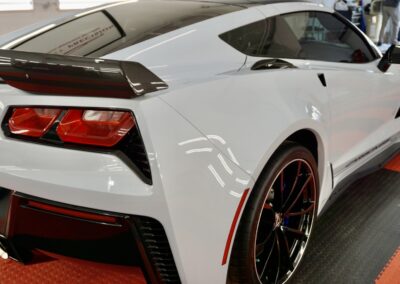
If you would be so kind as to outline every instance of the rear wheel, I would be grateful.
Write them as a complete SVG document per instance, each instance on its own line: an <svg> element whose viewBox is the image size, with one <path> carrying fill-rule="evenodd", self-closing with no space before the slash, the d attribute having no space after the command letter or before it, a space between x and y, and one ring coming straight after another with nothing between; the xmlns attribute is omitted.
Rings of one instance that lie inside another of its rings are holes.
<svg viewBox="0 0 400 284"><path fill-rule="evenodd" d="M293 143L285 143L272 158L257 183L248 201L239 226L232 252L228 278L229 283L284 283L289 279L302 259L304 252L309 240L317 210L318 190L318 174L315 159L308 149Z"/></svg>

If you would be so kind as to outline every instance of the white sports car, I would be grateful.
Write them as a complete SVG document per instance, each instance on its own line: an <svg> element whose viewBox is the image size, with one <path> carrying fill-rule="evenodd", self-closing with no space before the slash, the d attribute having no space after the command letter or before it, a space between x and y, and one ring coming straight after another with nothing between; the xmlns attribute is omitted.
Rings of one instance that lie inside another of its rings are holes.
<svg viewBox="0 0 400 284"><path fill-rule="evenodd" d="M305 2L269 1L182 1L136 0L104 6L16 32L0 38L0 250L2 256L28 262L34 249L76 257L114 263L124 263L140 267L149 283L285 283L293 274L305 251L317 215L326 204L334 189L373 166L372 160L384 161L400 149L400 67L400 50L393 45L383 57L377 48L359 29L336 13L320 5Z"/></svg>

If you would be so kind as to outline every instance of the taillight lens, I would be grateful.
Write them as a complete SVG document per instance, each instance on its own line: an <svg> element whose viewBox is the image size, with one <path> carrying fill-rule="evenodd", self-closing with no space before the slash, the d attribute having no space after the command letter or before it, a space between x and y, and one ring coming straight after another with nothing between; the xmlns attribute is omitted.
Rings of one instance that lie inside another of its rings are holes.
<svg viewBox="0 0 400 284"><path fill-rule="evenodd" d="M11 133L14 134L37 138L42 137L51 127L62 111L59 109L33 108L18 108L13 111L11 118L9 120L9 128Z"/></svg>
<svg viewBox="0 0 400 284"><path fill-rule="evenodd" d="M57 128L57 134L63 142L78 144L92 145L104 147L110 147L114 146L136 125L132 114L128 112L118 111L90 110L69 110L62 119Z"/></svg>

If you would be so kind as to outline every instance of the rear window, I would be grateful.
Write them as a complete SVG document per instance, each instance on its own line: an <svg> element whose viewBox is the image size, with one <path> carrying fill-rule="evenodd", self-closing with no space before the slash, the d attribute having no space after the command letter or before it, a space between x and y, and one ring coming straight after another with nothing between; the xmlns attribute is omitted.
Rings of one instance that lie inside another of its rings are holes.
<svg viewBox="0 0 400 284"><path fill-rule="evenodd" d="M220 35L220 38L239 51L247 55L265 57L317 60L321 61L351 63L363 63L372 61L377 57L373 50L364 37L348 23L336 15L331 13L312 11L301 11L267 18L264 20L243 26L227 32Z"/></svg>
<svg viewBox="0 0 400 284"><path fill-rule="evenodd" d="M228 13L243 9L242 7L215 3L174 1L143 1L131 3L125 3L111 6L102 10L88 14L83 14L70 21L59 25L43 33L29 39L13 47L15 50L65 55L98 57L124 48L172 31L195 23Z"/></svg>

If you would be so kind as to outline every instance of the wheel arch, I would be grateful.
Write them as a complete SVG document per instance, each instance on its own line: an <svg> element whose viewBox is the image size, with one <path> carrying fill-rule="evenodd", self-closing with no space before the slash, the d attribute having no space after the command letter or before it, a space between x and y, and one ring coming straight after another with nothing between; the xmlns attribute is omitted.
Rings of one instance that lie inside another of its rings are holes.
<svg viewBox="0 0 400 284"><path fill-rule="evenodd" d="M276 147L272 150L268 156L268 158L263 161L259 170L255 173L254 177L255 183L264 171L268 164L271 159L274 155L280 148L285 142L293 142L305 147L312 153L317 163L320 181L320 185L324 184L323 183L323 178L325 177L327 165L326 160L327 153L326 152L326 146L324 142L324 134L322 130L320 131L315 128L309 127L305 127L301 128L296 128L288 133L286 133L280 136L275 143Z"/></svg>
<svg viewBox="0 0 400 284"><path fill-rule="evenodd" d="M292 134L288 137L286 138L284 142L288 141L289 142L293 142L303 146L309 150L313 155L318 165L319 164L320 156L323 153L319 153L318 149L322 143L317 137L316 133L309 129L301 129Z"/></svg>
<svg viewBox="0 0 400 284"><path fill-rule="evenodd" d="M259 162L257 167L253 174L254 187L258 182L261 176L268 166L268 164L274 155L285 142L294 142L308 149L316 159L318 169L319 181L319 187L318 196L319 202L318 213L320 213L331 193L333 184L332 183L333 178L331 168L329 161L328 142L328 135L322 124L303 120L289 127L289 130L277 136L273 145ZM252 190L250 190L250 195L252 194Z"/></svg>

